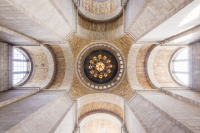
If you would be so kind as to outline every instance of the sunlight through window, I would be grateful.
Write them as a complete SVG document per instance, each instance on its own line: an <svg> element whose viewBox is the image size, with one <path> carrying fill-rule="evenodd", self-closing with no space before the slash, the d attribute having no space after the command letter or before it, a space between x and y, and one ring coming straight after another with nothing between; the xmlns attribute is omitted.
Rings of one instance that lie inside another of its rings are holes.
<svg viewBox="0 0 200 133"><path fill-rule="evenodd" d="M180 50L174 59L173 61L172 59L173 65L173 73L176 77L176 79L178 79L180 83L185 84L183 85L188 85L189 79L188 80L189 74L188 76L189 70L188 54L188 49L182 49L184 50Z"/></svg>
<svg viewBox="0 0 200 133"><path fill-rule="evenodd" d="M12 69L13 77L13 85L15 85L21 82L26 76L29 72L28 69L28 65L29 61L21 51L17 49L13 49L13 58L12 67L13 71Z"/></svg>

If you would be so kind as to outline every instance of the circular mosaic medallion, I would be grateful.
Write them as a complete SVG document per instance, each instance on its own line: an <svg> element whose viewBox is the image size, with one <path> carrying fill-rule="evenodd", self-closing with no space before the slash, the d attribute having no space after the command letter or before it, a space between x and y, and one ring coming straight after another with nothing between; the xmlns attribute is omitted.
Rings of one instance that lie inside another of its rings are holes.
<svg viewBox="0 0 200 133"><path fill-rule="evenodd" d="M122 57L122 56L118 50L111 46L106 44L94 44L89 47L83 51L79 58L78 63L78 74L83 83L90 88L97 90L103 90L111 88L118 84L122 78L124 71L124 63Z"/></svg>

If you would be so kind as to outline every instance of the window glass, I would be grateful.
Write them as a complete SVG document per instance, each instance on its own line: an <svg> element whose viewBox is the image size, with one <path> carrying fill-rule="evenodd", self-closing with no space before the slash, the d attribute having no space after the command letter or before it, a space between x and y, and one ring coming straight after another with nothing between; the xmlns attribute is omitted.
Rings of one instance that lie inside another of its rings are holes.
<svg viewBox="0 0 200 133"><path fill-rule="evenodd" d="M28 73L28 65L29 61L26 58L24 54L17 49L13 49L13 60L12 65L13 63L12 67L13 71L12 70L13 76L13 85L15 85L20 82L25 78Z"/></svg>
<svg viewBox="0 0 200 133"><path fill-rule="evenodd" d="M183 85L188 85L189 83L189 78L188 80L189 74L188 75L189 70L189 66L188 55L188 49L186 49L178 51L178 53L175 58L172 62L173 62L173 72L176 77L176 79L178 79L180 83L185 84Z"/></svg>

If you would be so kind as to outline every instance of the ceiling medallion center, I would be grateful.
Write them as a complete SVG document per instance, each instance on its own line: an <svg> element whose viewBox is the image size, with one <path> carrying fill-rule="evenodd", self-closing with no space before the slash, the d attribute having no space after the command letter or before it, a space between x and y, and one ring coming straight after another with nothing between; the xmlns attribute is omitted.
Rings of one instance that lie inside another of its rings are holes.
<svg viewBox="0 0 200 133"><path fill-rule="evenodd" d="M100 72L104 70L105 68L105 64L103 62L99 62L97 63L95 68Z"/></svg>
<svg viewBox="0 0 200 133"><path fill-rule="evenodd" d="M93 44L83 51L78 60L78 74L83 83L90 88L97 90L107 90L112 88L120 82L124 73L124 62L121 53L116 49L106 44Z"/></svg>
<svg viewBox="0 0 200 133"><path fill-rule="evenodd" d="M96 79L97 77L101 79L104 77L106 78L111 72L112 68L111 60L109 60L107 56L102 56L101 54L97 56L93 56L92 60L90 60L90 66L89 64L90 74L92 74Z"/></svg>

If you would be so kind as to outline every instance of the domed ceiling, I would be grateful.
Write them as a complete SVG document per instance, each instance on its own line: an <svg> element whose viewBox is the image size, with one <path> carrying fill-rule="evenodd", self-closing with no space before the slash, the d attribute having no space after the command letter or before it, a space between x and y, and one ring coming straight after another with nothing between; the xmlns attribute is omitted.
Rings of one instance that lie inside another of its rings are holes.
<svg viewBox="0 0 200 133"><path fill-rule="evenodd" d="M92 52L91 52L86 58L84 62L84 70L86 77L92 81L92 82L100 84L107 83L113 79L117 73L118 68L118 64L116 59L113 54L108 51L104 50L96 50Z"/></svg>
<svg viewBox="0 0 200 133"><path fill-rule="evenodd" d="M83 51L79 58L78 63L78 74L83 83L89 88L93 89L94 90L103 90L111 88L119 83L121 80L123 76L124 70L124 62L121 53L116 49L114 47L107 44L106 44L97 43L90 46Z"/></svg>

